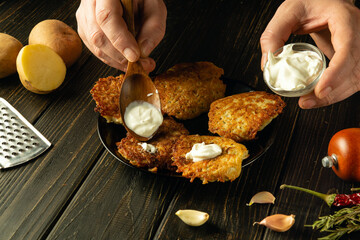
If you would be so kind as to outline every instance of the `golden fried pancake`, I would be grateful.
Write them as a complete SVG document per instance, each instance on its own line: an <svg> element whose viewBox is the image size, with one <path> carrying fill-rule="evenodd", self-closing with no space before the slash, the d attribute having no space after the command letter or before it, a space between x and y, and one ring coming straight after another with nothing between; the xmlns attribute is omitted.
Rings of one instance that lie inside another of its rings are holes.
<svg viewBox="0 0 360 240"><path fill-rule="evenodd" d="M169 69L164 73L157 76L154 81L155 85L159 92L163 112L182 120L195 118L201 114L208 111L211 103L215 100L224 97L226 85L218 78L224 73L223 69L219 68L212 63L208 62L198 62L194 63L184 63L178 64Z"/></svg>
<svg viewBox="0 0 360 240"><path fill-rule="evenodd" d="M101 116L105 118L109 122L113 122L119 124L123 123L121 118L119 102L120 90L121 85L124 79L124 73L116 77L111 76L104 78L100 78L91 90L90 92L92 96L96 103L95 111L99 112Z"/></svg>
<svg viewBox="0 0 360 240"><path fill-rule="evenodd" d="M139 142L128 133L125 139L124 137L120 142L116 143L119 153L133 165L140 167L146 167L150 170L155 172L161 169L175 170L173 166L171 166L172 161L171 159L172 153L172 149L175 142L181 135L185 135L189 134L187 128L186 130L182 123L178 123L173 119L169 117L165 117L163 122L158 131L157 135L147 142L147 144L150 144L157 148L155 153L151 153L143 149L143 148L140 144L143 142Z"/></svg>
<svg viewBox="0 0 360 240"><path fill-rule="evenodd" d="M190 178L191 183L196 177L202 180L204 184L211 182L218 181L222 182L230 180L231 181L235 180L240 175L241 171L242 161L248 157L248 151L245 146L230 139L220 137L212 136L186 135L188 136L181 136L175 144L173 150L173 165L177 166L177 172L181 172L183 177ZM222 154L214 158L195 162L190 159L186 159L186 153L190 152L194 144L203 142L206 144L211 144L213 143L219 145L222 149Z"/></svg>
<svg viewBox="0 0 360 240"><path fill-rule="evenodd" d="M253 92L247 92L226 97L218 100L212 103L208 114L209 118L209 131L217 134L223 137L230 138L238 142L246 140L251 140L255 138L258 131L260 131L282 112L285 106L285 102L277 95L272 94L260 91L255 91Z"/></svg>

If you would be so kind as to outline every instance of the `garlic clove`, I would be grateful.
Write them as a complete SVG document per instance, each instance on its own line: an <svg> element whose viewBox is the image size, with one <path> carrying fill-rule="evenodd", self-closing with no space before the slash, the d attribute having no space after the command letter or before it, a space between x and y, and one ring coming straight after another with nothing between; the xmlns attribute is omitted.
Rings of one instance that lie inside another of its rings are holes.
<svg viewBox="0 0 360 240"><path fill-rule="evenodd" d="M209 218L209 214L208 213L196 210L187 209L185 210L179 210L175 213L182 221L188 225L193 226L200 226L204 224Z"/></svg>
<svg viewBox="0 0 360 240"><path fill-rule="evenodd" d="M270 203L274 204L275 200L275 198L271 193L266 191L263 191L258 193L253 196L248 204L245 205L250 206L254 203Z"/></svg>
<svg viewBox="0 0 360 240"><path fill-rule="evenodd" d="M265 218L260 222L254 222L253 226L254 225L257 224L265 226L270 229L274 231L280 232L284 232L288 230L292 227L295 222L295 215L291 214L292 215L276 214L274 215L272 215Z"/></svg>

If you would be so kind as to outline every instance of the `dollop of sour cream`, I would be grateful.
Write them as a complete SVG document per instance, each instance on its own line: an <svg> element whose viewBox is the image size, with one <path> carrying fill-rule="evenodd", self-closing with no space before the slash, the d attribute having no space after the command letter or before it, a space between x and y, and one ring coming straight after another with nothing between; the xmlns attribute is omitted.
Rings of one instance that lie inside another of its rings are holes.
<svg viewBox="0 0 360 240"><path fill-rule="evenodd" d="M265 66L264 71L265 78L271 86L277 89L282 90L299 90L304 88L308 85L314 80L315 80L322 68L323 63L321 58L316 52L308 51L294 51L292 47L294 45L290 44L284 46L282 51L279 55L275 56L270 51L268 54L268 62Z"/></svg>
<svg viewBox="0 0 360 240"><path fill-rule="evenodd" d="M160 111L153 105L147 102L143 101L134 101L129 104L125 110L124 116L124 120L128 128L130 129L138 135L144 137L151 137L155 131L159 128L163 121L163 117Z"/></svg>
<svg viewBox="0 0 360 240"><path fill-rule="evenodd" d="M222 154L222 150L220 146L216 144L205 144L203 141L202 143L198 143L194 144L190 152L186 153L186 159L194 160L193 161L193 162L197 162L200 161L214 158Z"/></svg>
<svg viewBox="0 0 360 240"><path fill-rule="evenodd" d="M141 142L143 143L138 143L138 145L140 145L145 151L150 153L153 154L157 152L157 148L154 145L146 143L147 142Z"/></svg>

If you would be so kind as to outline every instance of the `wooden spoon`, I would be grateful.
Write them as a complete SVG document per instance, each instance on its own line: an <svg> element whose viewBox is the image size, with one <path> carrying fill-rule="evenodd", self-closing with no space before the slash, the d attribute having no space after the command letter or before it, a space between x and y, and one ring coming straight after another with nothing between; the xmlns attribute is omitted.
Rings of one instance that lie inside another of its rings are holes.
<svg viewBox="0 0 360 240"><path fill-rule="evenodd" d="M158 92L152 80L144 70L140 62L128 62L128 64L123 83L122 82L120 93L120 109L121 117L123 120L124 125L128 132L135 138L140 141L146 141L150 139L154 136L156 132L155 132L149 137L144 137L137 134L135 132L128 128L124 117L126 109L131 102L136 101L144 101L149 103L153 105L161 112L161 108L160 99ZM134 19L133 4L133 0L121 0L123 8L123 15L128 27L128 29L136 38L135 29Z"/></svg>

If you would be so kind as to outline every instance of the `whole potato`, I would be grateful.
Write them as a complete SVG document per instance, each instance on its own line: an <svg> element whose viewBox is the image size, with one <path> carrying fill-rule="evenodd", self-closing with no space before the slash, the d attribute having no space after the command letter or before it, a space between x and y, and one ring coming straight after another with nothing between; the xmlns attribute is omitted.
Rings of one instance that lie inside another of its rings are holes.
<svg viewBox="0 0 360 240"><path fill-rule="evenodd" d="M68 68L80 57L82 50L82 43L80 38L76 32L69 26L63 22L55 19L49 19L41 22L36 25L31 31L29 37L29 45L36 44L40 44L45 45L53 49L56 53L60 55Z"/></svg>
<svg viewBox="0 0 360 240"><path fill-rule="evenodd" d="M16 71L16 59L19 52L23 46L22 43L15 38L9 35L4 33L0 33L0 78L3 78L15 73Z"/></svg>

